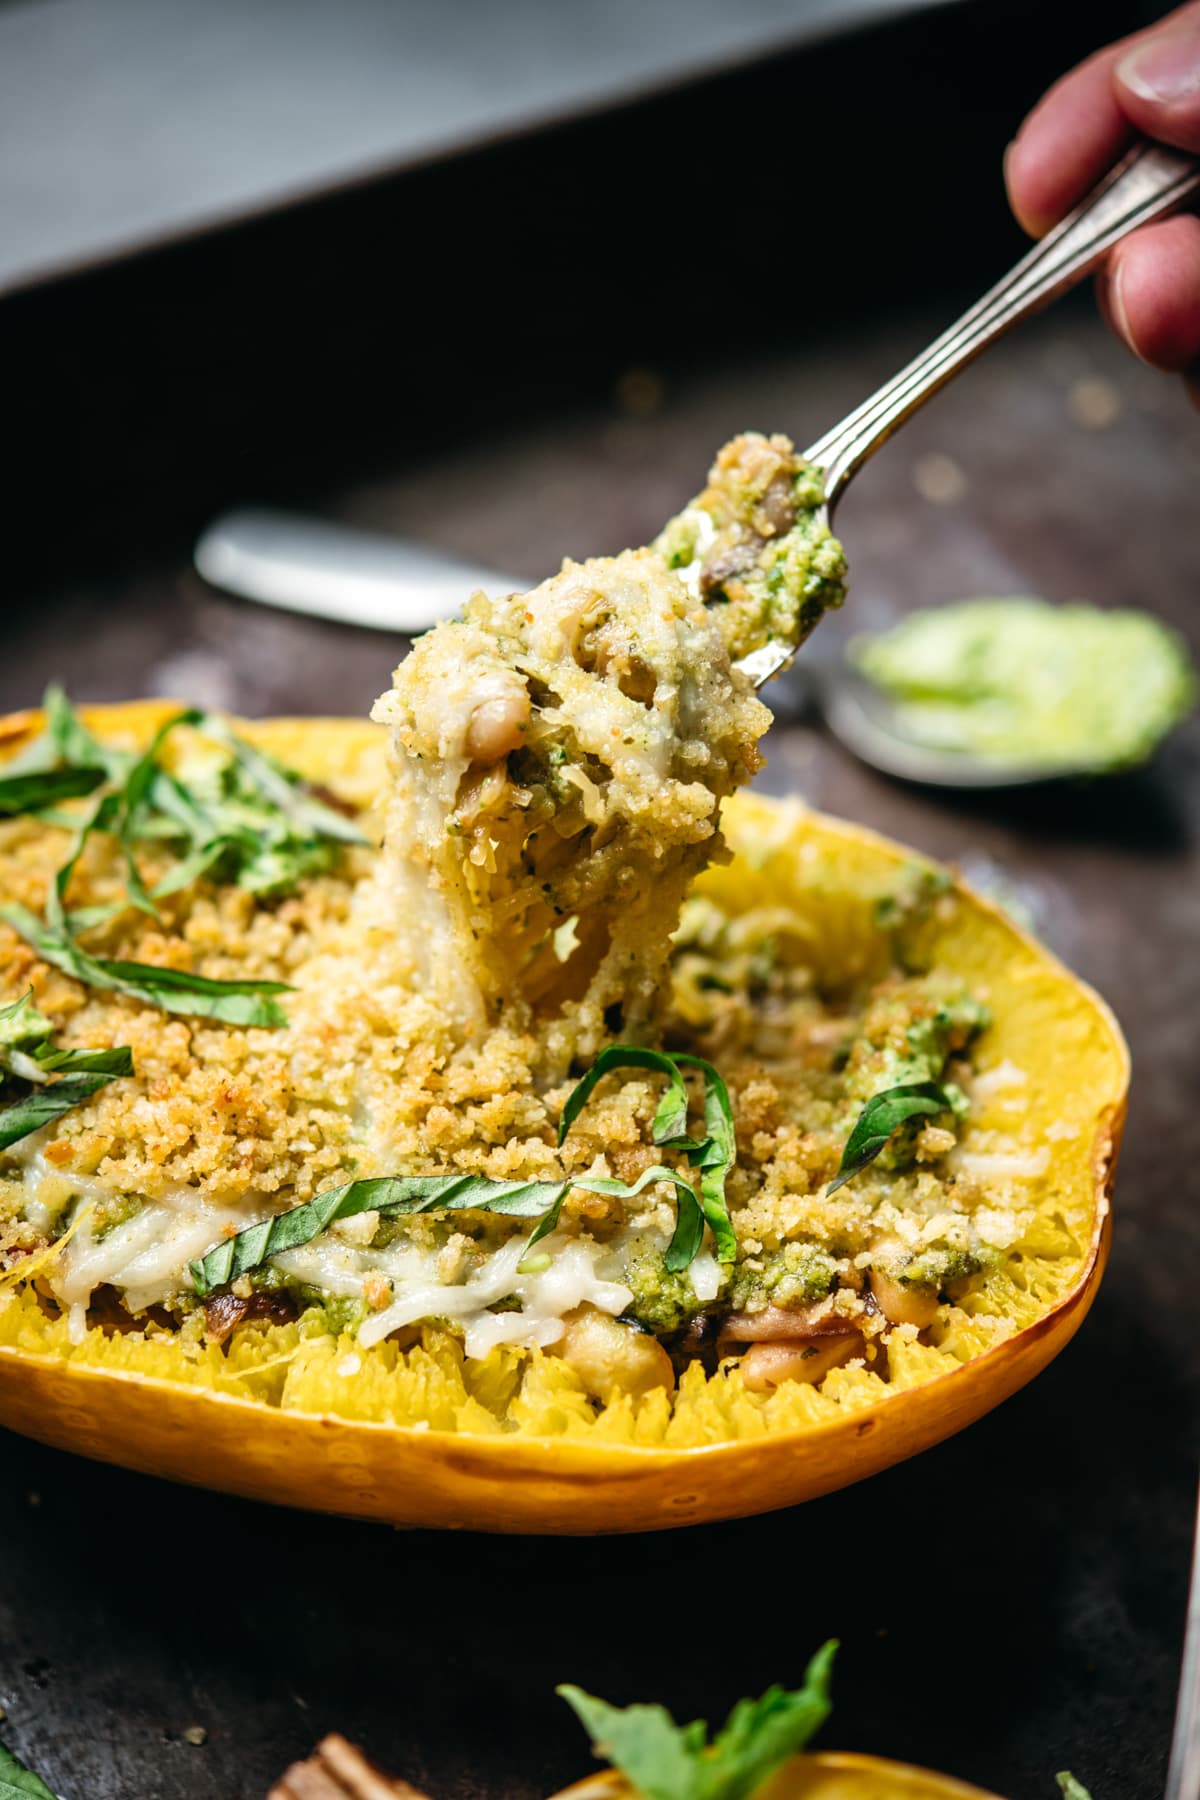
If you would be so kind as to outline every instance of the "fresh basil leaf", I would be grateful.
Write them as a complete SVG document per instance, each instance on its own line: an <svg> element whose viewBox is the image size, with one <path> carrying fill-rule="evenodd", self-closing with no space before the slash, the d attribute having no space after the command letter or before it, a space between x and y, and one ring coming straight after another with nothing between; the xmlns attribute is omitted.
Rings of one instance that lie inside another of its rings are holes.
<svg viewBox="0 0 1200 1800"><path fill-rule="evenodd" d="M736 1160L736 1138L732 1104L726 1084L713 1065L698 1056L679 1054L674 1059L678 1066L698 1068L704 1079L704 1108L707 1139L695 1149L692 1159L700 1171L700 1203L716 1244L718 1261L729 1264L736 1260L737 1241L729 1215L725 1191L726 1176Z"/></svg>
<svg viewBox="0 0 1200 1800"><path fill-rule="evenodd" d="M131 760L128 752L117 751L106 745L86 727L62 688L52 683L45 691L43 705L46 721L46 735L59 761L69 766L102 768L110 779L115 779Z"/></svg>
<svg viewBox="0 0 1200 1800"><path fill-rule="evenodd" d="M26 1767L10 1750L0 1743L0 1800L56 1800L56 1796L40 1777Z"/></svg>
<svg viewBox="0 0 1200 1800"><path fill-rule="evenodd" d="M57 930L17 902L0 904L0 918L25 939L43 960L84 982L89 981L88 966L92 961L77 946L65 931ZM107 986L105 982L98 982L93 985Z"/></svg>
<svg viewBox="0 0 1200 1800"><path fill-rule="evenodd" d="M934 1115L952 1109L952 1098L941 1085L930 1081L899 1084L875 1095L863 1107L848 1138L837 1173L825 1190L829 1196L869 1165L884 1149L893 1132L910 1118L922 1115Z"/></svg>
<svg viewBox="0 0 1200 1800"><path fill-rule="evenodd" d="M127 871L127 897L134 907L157 918L157 910L140 874L134 850L152 790L158 785L158 778L162 775L162 787L174 793L174 788L158 767L157 756L164 740L184 715L178 715L163 724L155 734L150 744L128 773L120 799L120 809L116 829Z"/></svg>
<svg viewBox="0 0 1200 1800"><path fill-rule="evenodd" d="M571 1184L564 1182L506 1182L465 1175L359 1179L316 1196L313 1200L253 1226L220 1244L190 1266L196 1292L203 1296L260 1266L267 1259L309 1242L335 1222L374 1209L389 1217L430 1211L485 1210L520 1217L537 1217L560 1203Z"/></svg>
<svg viewBox="0 0 1200 1800"><path fill-rule="evenodd" d="M132 1054L128 1047L122 1046L104 1050L57 1049L47 1045L44 1050L37 1052L37 1061L41 1070L47 1074L66 1071L101 1075L108 1080L133 1073Z"/></svg>
<svg viewBox="0 0 1200 1800"><path fill-rule="evenodd" d="M296 776L233 732L223 720L213 714L197 713L187 719L199 730L227 746L261 796L289 819L300 835L329 838L346 843L362 845L368 842L352 821L322 801Z"/></svg>
<svg viewBox="0 0 1200 1800"><path fill-rule="evenodd" d="M676 1227L666 1251L664 1260L666 1269L672 1273L680 1273L690 1266L702 1247L705 1225L705 1214L693 1190L679 1188Z"/></svg>
<svg viewBox="0 0 1200 1800"><path fill-rule="evenodd" d="M111 792L100 797L89 815L78 824L75 837L66 860L57 871L48 891L45 910L46 922L52 931L70 936L66 914L66 895L78 864L93 833L111 830L119 814L119 801Z"/></svg>
<svg viewBox="0 0 1200 1800"><path fill-rule="evenodd" d="M287 1014L271 996L292 991L287 983L262 980L217 980L192 973L139 962L103 959L96 963L110 987L127 996L172 1013L211 1018L228 1024L274 1029L287 1026Z"/></svg>
<svg viewBox="0 0 1200 1800"><path fill-rule="evenodd" d="M52 685L44 695L45 728L21 751L4 763L5 773L0 779L0 815L25 812L52 813L47 821L73 829L77 821L70 815L54 816L52 810L60 800L85 796L116 775L127 759L126 754L108 749L85 727L61 689Z"/></svg>
<svg viewBox="0 0 1200 1800"><path fill-rule="evenodd" d="M802 1688L792 1692L774 1686L758 1700L741 1700L711 1743L703 1720L680 1728L664 1708L650 1704L616 1708L569 1684L556 1689L577 1714L592 1740L594 1751L621 1771L644 1800L749 1800L781 1765L804 1748L830 1712L829 1677L837 1645L831 1639L810 1662Z"/></svg>
<svg viewBox="0 0 1200 1800"><path fill-rule="evenodd" d="M9 774L0 778L0 816L10 817L24 813L38 812L64 800L88 795L105 780L105 772L102 768L79 767L65 767L37 772Z"/></svg>
<svg viewBox="0 0 1200 1800"><path fill-rule="evenodd" d="M573 1187L600 1194L631 1199L659 1181L670 1183L695 1201L690 1186L671 1170L654 1165L630 1185L611 1178L585 1176L555 1181L508 1181L473 1175L447 1175L363 1178L317 1195L313 1200L254 1225L218 1245L189 1266L197 1293L203 1296L253 1270L272 1257L308 1243L335 1222L371 1210L390 1218L426 1212L483 1211L521 1218L541 1218L529 1241L529 1248L554 1229L563 1201Z"/></svg>
<svg viewBox="0 0 1200 1800"><path fill-rule="evenodd" d="M701 1174L698 1207L694 1190L686 1198L681 1194L676 1230L667 1252L666 1267L675 1273L687 1267L701 1248L705 1220L713 1232L719 1262L730 1264L736 1259L737 1244L725 1196L725 1178L736 1157L733 1111L727 1086L713 1065L698 1056L663 1052L632 1045L613 1045L605 1048L568 1098L559 1129L560 1144L603 1075L625 1067L648 1068L667 1077L668 1085L652 1122L652 1138L659 1147L683 1151ZM704 1108L707 1137L697 1140L686 1136L689 1096L681 1071L685 1066L697 1069L704 1078Z"/></svg>
<svg viewBox="0 0 1200 1800"><path fill-rule="evenodd" d="M1091 1800L1091 1794L1068 1770L1057 1773L1056 1779L1064 1800Z"/></svg>
<svg viewBox="0 0 1200 1800"><path fill-rule="evenodd" d="M280 892L304 874L326 866L332 843L365 843L359 828L310 792L298 778L239 738L221 718L191 707L165 720L142 755L107 749L84 725L60 688L49 688L45 698L46 732L0 780L0 814L4 813L6 788L10 807L86 794L107 781L110 785L87 817L62 816L61 822L75 829L74 841L47 897L46 924L58 938L58 965L94 985L117 985L130 992L130 978L111 965L107 984L98 977L104 959L89 958L75 942L76 932L110 920L128 904L157 917L156 902L222 866L232 880L256 893ZM158 762L168 735L184 725L215 739L232 754L230 764L246 788L209 799L193 793ZM116 835L128 871L124 902L68 912L65 897L90 835L102 831ZM281 1010L260 1000L264 993L284 990L280 984L222 984L223 998L197 979L186 988L195 1003L186 1006L164 997L151 1003L238 1023L276 1025L286 1022ZM181 851L180 861L150 891L140 871L134 847L143 840L167 842ZM155 980L142 969L136 978L138 997L184 992L180 982ZM253 1007L243 1003L250 992L260 997ZM229 1006L237 990L242 1000Z"/></svg>
<svg viewBox="0 0 1200 1800"><path fill-rule="evenodd" d="M123 1055L125 1063L109 1072L70 1074L51 1084L35 1087L25 1096L0 1105L0 1149L4 1149L48 1124L91 1096L117 1076L131 1074L133 1067L131 1053L125 1049L121 1052L103 1053L110 1055Z"/></svg>
<svg viewBox="0 0 1200 1800"><path fill-rule="evenodd" d="M675 1189L678 1207L677 1226L667 1253L667 1266L673 1270L686 1268L697 1252L703 1237L703 1220L692 1185L674 1171L662 1165L653 1165L645 1170L633 1185L611 1178L580 1175L563 1181L561 1192L529 1238L527 1251L556 1228L564 1199L573 1187L588 1192L625 1199L635 1198L652 1185L665 1182ZM677 1241L687 1249L685 1260L683 1248L676 1250ZM698 1228L692 1225L692 1219L698 1220ZM678 1260L671 1261L673 1249ZM502 1210L491 1205L487 1210Z"/></svg>
<svg viewBox="0 0 1200 1800"><path fill-rule="evenodd" d="M810 1661L802 1688L791 1692L775 1685L757 1700L742 1700L734 1707L723 1730L716 1736L705 1772L710 1800L750 1800L778 1767L802 1750L828 1717L831 1707L829 1688L833 1661L838 1647L835 1640L828 1641Z"/></svg>
<svg viewBox="0 0 1200 1800"><path fill-rule="evenodd" d="M558 1140L560 1145L600 1081L607 1074L621 1068L643 1068L664 1075L668 1082L668 1089L655 1115L652 1140L659 1145L686 1129L688 1093L675 1061L669 1054L637 1045L614 1044L604 1048L569 1096L560 1121Z"/></svg>
<svg viewBox="0 0 1200 1800"><path fill-rule="evenodd" d="M108 749L86 727L60 687L50 687L45 696L46 730L0 780L0 814L4 813L6 785L10 804L80 795L109 783L86 818L64 815L61 822L74 830L74 840L48 894L43 922L18 905L0 909L0 914L50 962L87 985L115 990L167 1011L277 1029L288 1021L271 996L288 990L286 983L217 981L152 965L95 957L78 944L78 932L108 922L129 905L157 917L156 902L217 870L255 893L280 892L311 871L328 866L331 844L366 842L356 826L309 790L299 778L239 738L222 719L196 708L185 708L163 722L142 755ZM98 831L115 834L126 865L126 898L114 903L68 911L67 893L90 836ZM220 775L217 794L194 793L158 762L168 735L184 725L212 738L228 750L236 779ZM150 889L139 868L134 847L156 839L181 852L179 861Z"/></svg>
<svg viewBox="0 0 1200 1800"><path fill-rule="evenodd" d="M0 1100L0 1149L6 1148L55 1119L118 1077L133 1074L132 1052L126 1047L100 1050L57 1048L53 1042L53 1024L35 1008L31 991L0 1010L0 1077L6 1090L14 1079L25 1084L28 1091Z"/></svg>
<svg viewBox="0 0 1200 1800"><path fill-rule="evenodd" d="M566 1683L555 1690L571 1706L587 1732L596 1754L622 1771L644 1800L699 1800L698 1761L707 1728L700 1722L693 1728L679 1728L667 1710L659 1705L636 1704L623 1708L613 1706Z"/></svg>
<svg viewBox="0 0 1200 1800"><path fill-rule="evenodd" d="M215 980L192 973L134 961L94 958L82 949L65 929L56 929L16 903L0 905L0 917L19 932L43 960L89 986L116 991L142 1003L187 1016L203 1016L238 1025L277 1028L287 1025L287 1016L271 996L289 991L288 984L270 981Z"/></svg>

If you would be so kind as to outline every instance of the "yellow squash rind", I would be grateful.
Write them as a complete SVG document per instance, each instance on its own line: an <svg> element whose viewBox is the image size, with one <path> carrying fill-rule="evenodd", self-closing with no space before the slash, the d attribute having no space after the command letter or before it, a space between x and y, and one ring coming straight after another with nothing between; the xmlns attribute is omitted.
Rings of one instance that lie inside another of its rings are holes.
<svg viewBox="0 0 1200 1800"><path fill-rule="evenodd" d="M909 1765L863 1755L833 1752L799 1757L788 1762L756 1795L754 1800L997 1800L996 1796L953 1778ZM621 1775L608 1771L574 1785L553 1800L635 1800L634 1792Z"/></svg>

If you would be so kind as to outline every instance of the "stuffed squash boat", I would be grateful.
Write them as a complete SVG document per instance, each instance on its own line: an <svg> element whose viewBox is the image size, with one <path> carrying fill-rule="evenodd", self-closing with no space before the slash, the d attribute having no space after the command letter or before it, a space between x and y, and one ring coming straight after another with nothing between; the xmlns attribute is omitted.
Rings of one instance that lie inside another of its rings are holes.
<svg viewBox="0 0 1200 1800"><path fill-rule="evenodd" d="M722 454L708 489L653 549L565 569L528 595L470 605L415 646L369 723L310 720L244 724L155 702L76 713L62 696L7 724L0 815L0 1422L86 1454L247 1495L391 1521L514 1531L638 1530L783 1506L868 1474L955 1432L1037 1373L1080 1324L1101 1271L1127 1075L1125 1046L1103 1004L1006 918L943 871L860 829L734 791L754 772L768 715L731 659L784 608L801 631L839 597L840 550L812 520L812 476L780 440L744 439Z"/></svg>

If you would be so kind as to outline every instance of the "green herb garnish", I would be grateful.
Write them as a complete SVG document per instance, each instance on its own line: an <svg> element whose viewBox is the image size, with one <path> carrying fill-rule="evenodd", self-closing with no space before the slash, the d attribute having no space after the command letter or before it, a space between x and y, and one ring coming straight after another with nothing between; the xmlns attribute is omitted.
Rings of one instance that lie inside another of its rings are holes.
<svg viewBox="0 0 1200 1800"><path fill-rule="evenodd" d="M202 1297L256 1269L273 1257L308 1243L338 1221L372 1210L389 1219L424 1212L480 1211L540 1220L528 1241L527 1252L555 1229L565 1200L572 1188L622 1199L634 1198L660 1181L673 1185L677 1198L677 1225L665 1258L668 1269L677 1272L689 1266L701 1247L706 1219L713 1228L722 1260L731 1262L737 1247L724 1199L723 1180L733 1154L733 1118L727 1088L715 1068L699 1059L617 1044L604 1050L567 1100L558 1136L561 1143L603 1074L620 1067L645 1067L667 1075L670 1085L655 1114L651 1135L661 1148L683 1150L701 1174L701 1196L687 1179L664 1165L652 1165L632 1184L600 1176L574 1176L555 1181L505 1181L483 1176L455 1174L366 1178L349 1182L226 1240L189 1265L196 1293ZM705 1114L710 1134L701 1141L685 1137L688 1095L679 1069L685 1064L699 1068L705 1079Z"/></svg>
<svg viewBox="0 0 1200 1800"><path fill-rule="evenodd" d="M1091 1796L1088 1790L1068 1771L1062 1771L1057 1774L1056 1779L1064 1800L1091 1800Z"/></svg>
<svg viewBox="0 0 1200 1800"><path fill-rule="evenodd" d="M54 769L0 777L0 816L10 817L24 813L36 813L61 801L86 796L105 780L103 769L81 767Z"/></svg>
<svg viewBox="0 0 1200 1800"><path fill-rule="evenodd" d="M337 1221L373 1210L386 1219L427 1212L481 1211L541 1220L528 1240L529 1249L555 1229L563 1202L572 1187L621 1198L633 1198L658 1181L672 1182L680 1193L694 1193L683 1179L662 1165L646 1169L635 1184L589 1176L546 1182L509 1182L481 1176L455 1175L365 1178L319 1194L311 1201L237 1233L189 1265L196 1293L202 1297L254 1270L270 1258L306 1244Z"/></svg>
<svg viewBox="0 0 1200 1800"><path fill-rule="evenodd" d="M570 1095L559 1125L560 1144L603 1076L620 1068L644 1068L664 1075L669 1083L652 1120L652 1140L658 1147L682 1151L700 1174L699 1200L693 1194L690 1206L681 1199L677 1229L666 1257L666 1267L674 1272L688 1266L700 1249L705 1221L713 1231L719 1262L733 1263L737 1247L725 1195L725 1181L736 1155L732 1107L726 1083L713 1066L697 1056L664 1052L638 1046L618 1044L606 1047ZM697 1139L687 1136L689 1094L681 1072L685 1068L694 1068L703 1076L705 1137Z"/></svg>
<svg viewBox="0 0 1200 1800"><path fill-rule="evenodd" d="M0 917L21 934L42 959L89 986L111 990L163 1010L193 1016L204 1016L243 1026L281 1027L287 1024L286 1014L271 996L289 991L287 984L278 982L214 980L192 973L134 961L95 958L86 953L68 932L54 929L18 904L0 905Z"/></svg>
<svg viewBox="0 0 1200 1800"><path fill-rule="evenodd" d="M657 1705L612 1706L569 1684L556 1689L580 1718L597 1754L621 1770L644 1800L749 1800L786 1760L802 1751L830 1713L829 1678L837 1643L830 1639L809 1663L803 1687L793 1692L774 1685L758 1700L740 1700L711 1742L704 1720L679 1727L666 1709Z"/></svg>
<svg viewBox="0 0 1200 1800"><path fill-rule="evenodd" d="M132 1054L127 1047L93 1051L56 1048L53 1042L53 1024L36 1009L30 993L0 1009L0 1149L4 1149L57 1118L116 1078L133 1074Z"/></svg>
<svg viewBox="0 0 1200 1800"><path fill-rule="evenodd" d="M280 1027L287 1016L271 996L288 991L286 983L215 980L153 965L95 957L80 947L78 933L107 922L130 906L157 918L157 902L208 874L262 894L281 894L304 876L329 867L336 845L366 842L354 824L311 792L299 778L237 736L220 718L195 708L184 709L166 721L141 756L104 746L86 727L60 689L50 688L45 697L46 729L0 780L0 812L45 812L57 801L102 790L89 812L52 819L76 832L68 857L56 875L42 920L14 903L0 907L0 915L47 961L90 986L110 989L175 1013L216 1018L232 1024ZM88 840L98 832L116 837L127 867L125 898L111 905L70 912L67 892ZM187 782L164 767L159 757L170 734L184 726L221 745L230 754L216 766L200 768ZM146 885L137 862L136 847L152 842L169 849L178 861L151 889Z"/></svg>
<svg viewBox="0 0 1200 1800"><path fill-rule="evenodd" d="M56 1800L56 1796L40 1777L27 1768L10 1750L0 1743L0 1800Z"/></svg>
<svg viewBox="0 0 1200 1800"><path fill-rule="evenodd" d="M826 1189L826 1194L831 1194L859 1173L880 1155L894 1131L912 1117L953 1111L953 1097L940 1085L930 1080L897 1085L873 1096L863 1107L848 1138L837 1173Z"/></svg>

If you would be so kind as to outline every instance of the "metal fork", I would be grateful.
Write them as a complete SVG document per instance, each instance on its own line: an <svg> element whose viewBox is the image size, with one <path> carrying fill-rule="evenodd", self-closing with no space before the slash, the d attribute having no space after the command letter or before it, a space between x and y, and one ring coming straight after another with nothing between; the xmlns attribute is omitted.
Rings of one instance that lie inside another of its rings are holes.
<svg viewBox="0 0 1200 1800"><path fill-rule="evenodd" d="M1142 142L1131 150L1066 218L1040 241L996 285L903 370L807 450L806 457L825 471L826 515L830 516L855 473L907 418L969 362L1022 319L1035 312L1092 272L1116 243L1132 231L1178 208L1200 190L1200 158L1159 145ZM799 647L794 642L775 639L743 658L740 665L758 687L786 667Z"/></svg>

